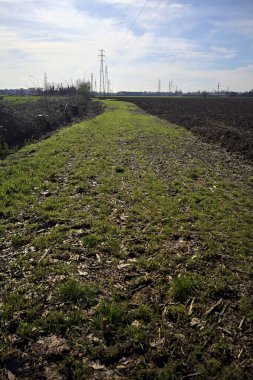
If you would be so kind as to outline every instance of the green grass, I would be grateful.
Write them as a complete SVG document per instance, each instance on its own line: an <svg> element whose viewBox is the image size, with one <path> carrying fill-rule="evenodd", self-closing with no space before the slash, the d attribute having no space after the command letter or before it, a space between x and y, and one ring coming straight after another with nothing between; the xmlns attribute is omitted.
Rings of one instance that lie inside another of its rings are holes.
<svg viewBox="0 0 253 380"><path fill-rule="evenodd" d="M3 100L4 100L13 104L27 103L34 102L35 102L43 98L44 97L38 96L21 96L9 95L5 95L7 96L3 96Z"/></svg>
<svg viewBox="0 0 253 380"><path fill-rule="evenodd" d="M202 378L227 378L234 373L246 374L250 365L250 325L252 318L251 288L252 284L251 248L252 244L252 168L239 162L225 164L223 153L213 155L213 147L203 144L188 131L142 113L132 104L107 100L105 112L97 118L62 129L44 141L26 146L0 163L0 246L2 253L1 280L1 337L8 347L8 354L0 353L1 364L5 365L18 347L20 356L30 347L35 353L35 359L25 363L33 369L39 360L48 361L46 353L35 350L38 337L56 334L67 340L71 352L65 357L58 356L56 365L66 378L101 377L103 369L93 369L102 366L119 371L121 378L154 379L182 378L190 373L201 373ZM241 322L245 339L238 338L231 347L231 336L227 331L233 331ZM31 377L21 365L21 379ZM243 345L244 349L238 360Z"/></svg>

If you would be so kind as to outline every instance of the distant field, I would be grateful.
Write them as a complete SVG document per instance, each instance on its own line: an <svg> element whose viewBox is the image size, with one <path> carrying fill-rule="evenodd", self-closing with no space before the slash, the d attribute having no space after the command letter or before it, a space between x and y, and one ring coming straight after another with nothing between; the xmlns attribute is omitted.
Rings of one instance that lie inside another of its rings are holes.
<svg viewBox="0 0 253 380"><path fill-rule="evenodd" d="M207 97L208 98L195 97L118 97L119 100L130 101L149 113L158 116L176 124L183 126L200 135L207 141L221 144L225 148L230 151L238 152L251 160L253 159L253 98L215 98Z"/></svg>

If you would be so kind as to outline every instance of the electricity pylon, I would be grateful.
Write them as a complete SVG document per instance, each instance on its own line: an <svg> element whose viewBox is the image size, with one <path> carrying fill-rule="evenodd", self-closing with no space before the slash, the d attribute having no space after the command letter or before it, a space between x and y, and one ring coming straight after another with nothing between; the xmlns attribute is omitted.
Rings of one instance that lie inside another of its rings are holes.
<svg viewBox="0 0 253 380"><path fill-rule="evenodd" d="M158 93L160 96L161 90L161 81L159 78L158 85Z"/></svg>
<svg viewBox="0 0 253 380"><path fill-rule="evenodd" d="M92 72L91 74L90 88L90 92L93 92L94 90L94 84L93 86L94 79L94 75Z"/></svg>
<svg viewBox="0 0 253 380"><path fill-rule="evenodd" d="M102 95L102 92L105 96L105 73L104 69L105 57L104 50L102 49L100 49L100 53L98 57L100 58L100 84L99 91Z"/></svg>

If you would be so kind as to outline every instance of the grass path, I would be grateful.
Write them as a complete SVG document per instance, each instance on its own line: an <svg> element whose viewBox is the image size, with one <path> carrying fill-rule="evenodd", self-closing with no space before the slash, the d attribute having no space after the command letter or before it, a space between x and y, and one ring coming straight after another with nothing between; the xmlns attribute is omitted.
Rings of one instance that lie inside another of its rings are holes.
<svg viewBox="0 0 253 380"><path fill-rule="evenodd" d="M252 254L252 194L253 174L251 166L209 144L205 144L186 130L145 114L132 104L106 100L106 111L96 118L61 130L40 143L29 145L0 163L0 308L0 360L5 378L13 374L19 379L229 379L250 378L253 369L252 328L253 319Z"/></svg>

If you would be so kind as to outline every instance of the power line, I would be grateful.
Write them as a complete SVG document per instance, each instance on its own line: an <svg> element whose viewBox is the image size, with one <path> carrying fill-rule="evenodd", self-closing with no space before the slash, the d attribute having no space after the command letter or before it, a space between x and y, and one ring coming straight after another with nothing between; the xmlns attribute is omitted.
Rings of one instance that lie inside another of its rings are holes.
<svg viewBox="0 0 253 380"><path fill-rule="evenodd" d="M141 15L146 7L147 4L149 0L146 0L139 12L133 21L130 25L125 33L121 39L120 42L123 41L123 40L128 34L132 28L134 26Z"/></svg>
<svg viewBox="0 0 253 380"><path fill-rule="evenodd" d="M153 13L152 15L152 22L154 22L159 16L164 9L165 8L160 6L163 5L165 5L166 1L167 0L160 0L158 4L156 9L157 11L153 17ZM131 45L133 38L132 36L130 39L126 40L125 44L124 45L124 49L125 49ZM122 41L123 43L123 39L128 33L131 28L131 26L127 33L126 32L120 41L120 42ZM145 8L146 4L144 4L144 8ZM142 12L144 9L140 12L142 13ZM140 15L139 16L140 18Z"/></svg>
<svg viewBox="0 0 253 380"><path fill-rule="evenodd" d="M134 4L135 2L135 0L131 0L128 5L124 12L123 12L121 17L120 19L120 23L122 23L122 27L123 26L128 16L130 10Z"/></svg>
<svg viewBox="0 0 253 380"><path fill-rule="evenodd" d="M128 29L126 33L126 35L127 35L129 31L130 31L137 21L141 15L145 8L149 0L146 0L143 6L137 16L132 23Z"/></svg>
<svg viewBox="0 0 253 380"><path fill-rule="evenodd" d="M121 30L123 27L126 21L131 9L135 3L135 0L131 0L133 1L130 1L127 7L125 13L124 11L120 19L120 24L121 24L119 28ZM116 47L121 42L122 38L120 37L119 37L116 42Z"/></svg>
<svg viewBox="0 0 253 380"><path fill-rule="evenodd" d="M164 0L160 0L160 2L159 2L157 7L157 11L152 19L153 21L157 19L157 18L160 14L163 9L162 7L159 11L159 9L162 4L163 2L164 4Z"/></svg>

